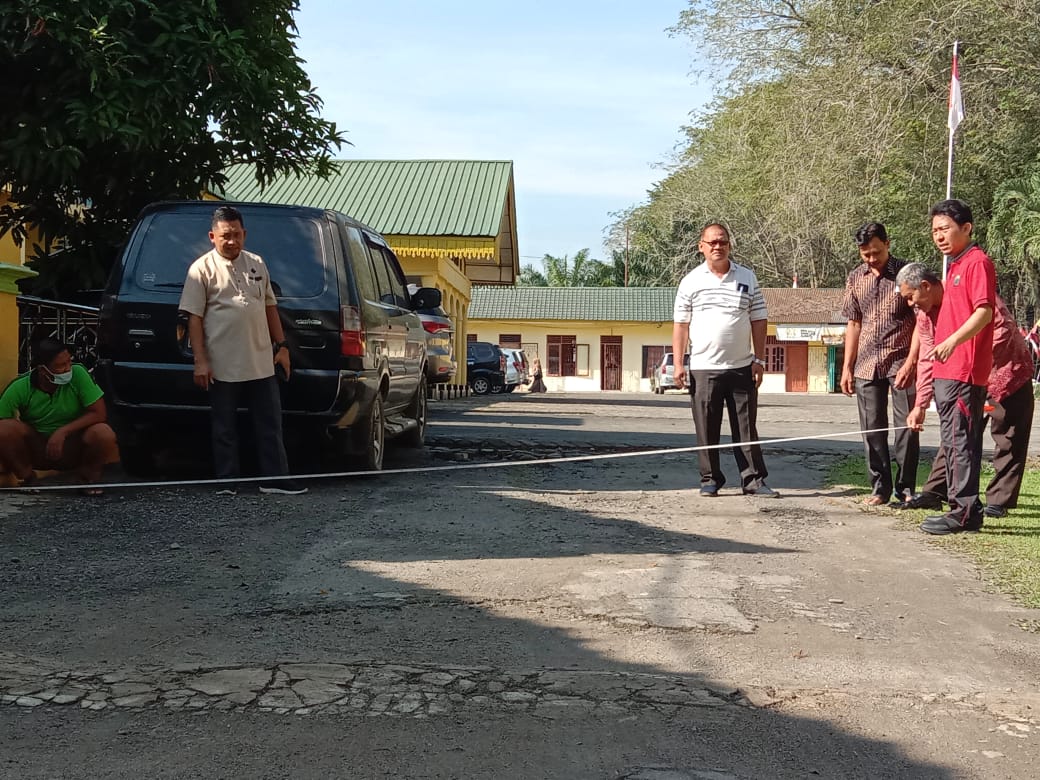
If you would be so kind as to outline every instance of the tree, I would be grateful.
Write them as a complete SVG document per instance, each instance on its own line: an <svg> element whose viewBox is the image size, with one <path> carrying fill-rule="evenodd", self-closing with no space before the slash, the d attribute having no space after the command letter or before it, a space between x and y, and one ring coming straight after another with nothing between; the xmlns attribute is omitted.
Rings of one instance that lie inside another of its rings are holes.
<svg viewBox="0 0 1040 780"><path fill-rule="evenodd" d="M987 233L987 251L994 257L1000 277L1000 289L1013 292L1007 300L1019 322L1035 321L1040 301L1040 163L1037 163L1021 177L1005 181L998 188L995 196L992 216Z"/></svg>
<svg viewBox="0 0 1040 780"><path fill-rule="evenodd" d="M600 261L589 258L590 249L584 248L576 253L573 260L566 255L558 257L547 254L543 258L548 286L555 287L586 287L613 286L613 268Z"/></svg>
<svg viewBox="0 0 1040 780"><path fill-rule="evenodd" d="M1040 78L1040 9L1033 0L891 0L883 3L840 0L692 0L672 32L698 41L706 69L718 87L716 101L687 127L684 148L671 160L666 177L653 188L648 201L624 214L612 233L615 238L627 228L631 243L651 257L677 281L695 256L700 225L718 220L733 229L736 259L754 266L764 284L788 285L796 273L802 286L840 285L856 253L850 234L862 221L877 220L887 223L898 255L939 264L927 230L927 208L945 194L946 108L952 41L962 39L961 74L968 116L958 133L954 194L972 204L983 234L998 186L1037 159L1040 95L1034 85Z"/></svg>
<svg viewBox="0 0 1040 780"><path fill-rule="evenodd" d="M549 286L546 276L532 265L529 264L521 267L521 271L517 283L518 286L532 286L545 287Z"/></svg>
<svg viewBox="0 0 1040 780"><path fill-rule="evenodd" d="M281 172L329 174L332 151L345 141L333 123L319 117L321 104L295 51L297 0L199 0L190 4L147 0L0 0L0 147L0 181L10 188L10 201L0 209L0 234L11 232L20 243L31 225L40 229L44 243L32 249L37 258L47 254L53 239L64 238L68 247L55 268L42 259L33 264L55 272L49 284L60 288L62 276L76 276L79 283L100 284L135 214L148 202L166 198L198 197L203 187L219 190L226 181L223 171L234 163L254 164L258 181L265 182Z"/></svg>

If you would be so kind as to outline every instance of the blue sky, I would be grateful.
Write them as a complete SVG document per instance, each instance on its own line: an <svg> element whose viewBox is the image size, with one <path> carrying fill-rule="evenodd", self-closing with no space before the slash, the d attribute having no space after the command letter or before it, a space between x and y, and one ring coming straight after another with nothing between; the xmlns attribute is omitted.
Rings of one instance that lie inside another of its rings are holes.
<svg viewBox="0 0 1040 780"><path fill-rule="evenodd" d="M300 0L298 50L325 106L322 114L343 128L354 145L341 148L339 157L354 159L508 159L514 161L521 263L535 263L543 254L570 255L587 246L593 257L605 259L604 230L613 221L610 214L644 200L648 188L663 175L659 168L680 138L680 128L709 98L709 88L696 85L689 74L693 53L688 41L665 34L685 6L684 0L569 0L502 3L491 0L368 0Z"/></svg>

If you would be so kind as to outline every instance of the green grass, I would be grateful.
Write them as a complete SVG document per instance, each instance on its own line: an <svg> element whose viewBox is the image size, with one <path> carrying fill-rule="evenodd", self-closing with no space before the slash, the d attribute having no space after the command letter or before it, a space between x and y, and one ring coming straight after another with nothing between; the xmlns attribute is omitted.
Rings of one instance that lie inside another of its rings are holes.
<svg viewBox="0 0 1040 780"><path fill-rule="evenodd" d="M998 519L987 518L980 534L960 534L942 537L929 537L932 542L968 556L977 563L987 580L1028 607L1040 608L1040 468L1031 467L1026 470L1017 508L1004 518ZM870 486L865 460L862 456L852 456L835 463L828 474L828 485L862 489L865 496ZM909 529L915 528L928 512L924 510L882 510L894 514L898 511L902 525ZM924 482L930 472L930 463L922 461L918 476L918 487ZM980 489L984 491L993 471L984 463ZM1040 631L1040 624L1022 626L1025 630Z"/></svg>

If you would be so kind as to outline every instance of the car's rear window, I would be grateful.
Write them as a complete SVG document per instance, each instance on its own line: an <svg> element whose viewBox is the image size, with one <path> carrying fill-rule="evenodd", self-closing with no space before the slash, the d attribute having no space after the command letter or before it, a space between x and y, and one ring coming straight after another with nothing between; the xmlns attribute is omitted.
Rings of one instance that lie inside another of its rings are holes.
<svg viewBox="0 0 1040 780"><path fill-rule="evenodd" d="M268 266L275 293L278 297L297 298L317 297L325 291L327 256L324 231L319 220L298 216L267 214L250 214L244 215L246 234L245 249L261 256ZM136 284L145 289L181 289L190 263L212 248L208 235L211 219L211 213L189 212L159 212L152 217L142 241L134 273Z"/></svg>

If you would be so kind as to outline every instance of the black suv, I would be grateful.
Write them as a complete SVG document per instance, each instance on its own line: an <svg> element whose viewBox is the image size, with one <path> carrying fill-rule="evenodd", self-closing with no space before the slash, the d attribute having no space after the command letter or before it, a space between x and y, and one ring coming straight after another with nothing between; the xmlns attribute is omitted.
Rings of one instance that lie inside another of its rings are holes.
<svg viewBox="0 0 1040 780"><path fill-rule="evenodd" d="M479 395L490 393L501 393L505 384L506 356L499 346L488 342L477 342L467 342L467 381L474 394Z"/></svg>
<svg viewBox="0 0 1040 780"><path fill-rule="evenodd" d="M107 284L101 304L97 374L120 439L124 466L130 474L147 475L153 470L154 444L191 422L206 421L210 407L207 394L193 383L193 359L186 331L186 316L177 309L188 266L212 247L207 237L215 206L232 204L242 212L247 236L245 248L262 256L269 268L294 369L290 381L281 384L286 440L291 456L344 451L361 457L367 468L381 469L386 436L403 434L408 444L422 447L427 414L425 332L414 309L440 306L441 292L429 287L409 294L398 260L379 233L338 212L306 207L190 201L153 204L141 213Z"/></svg>

